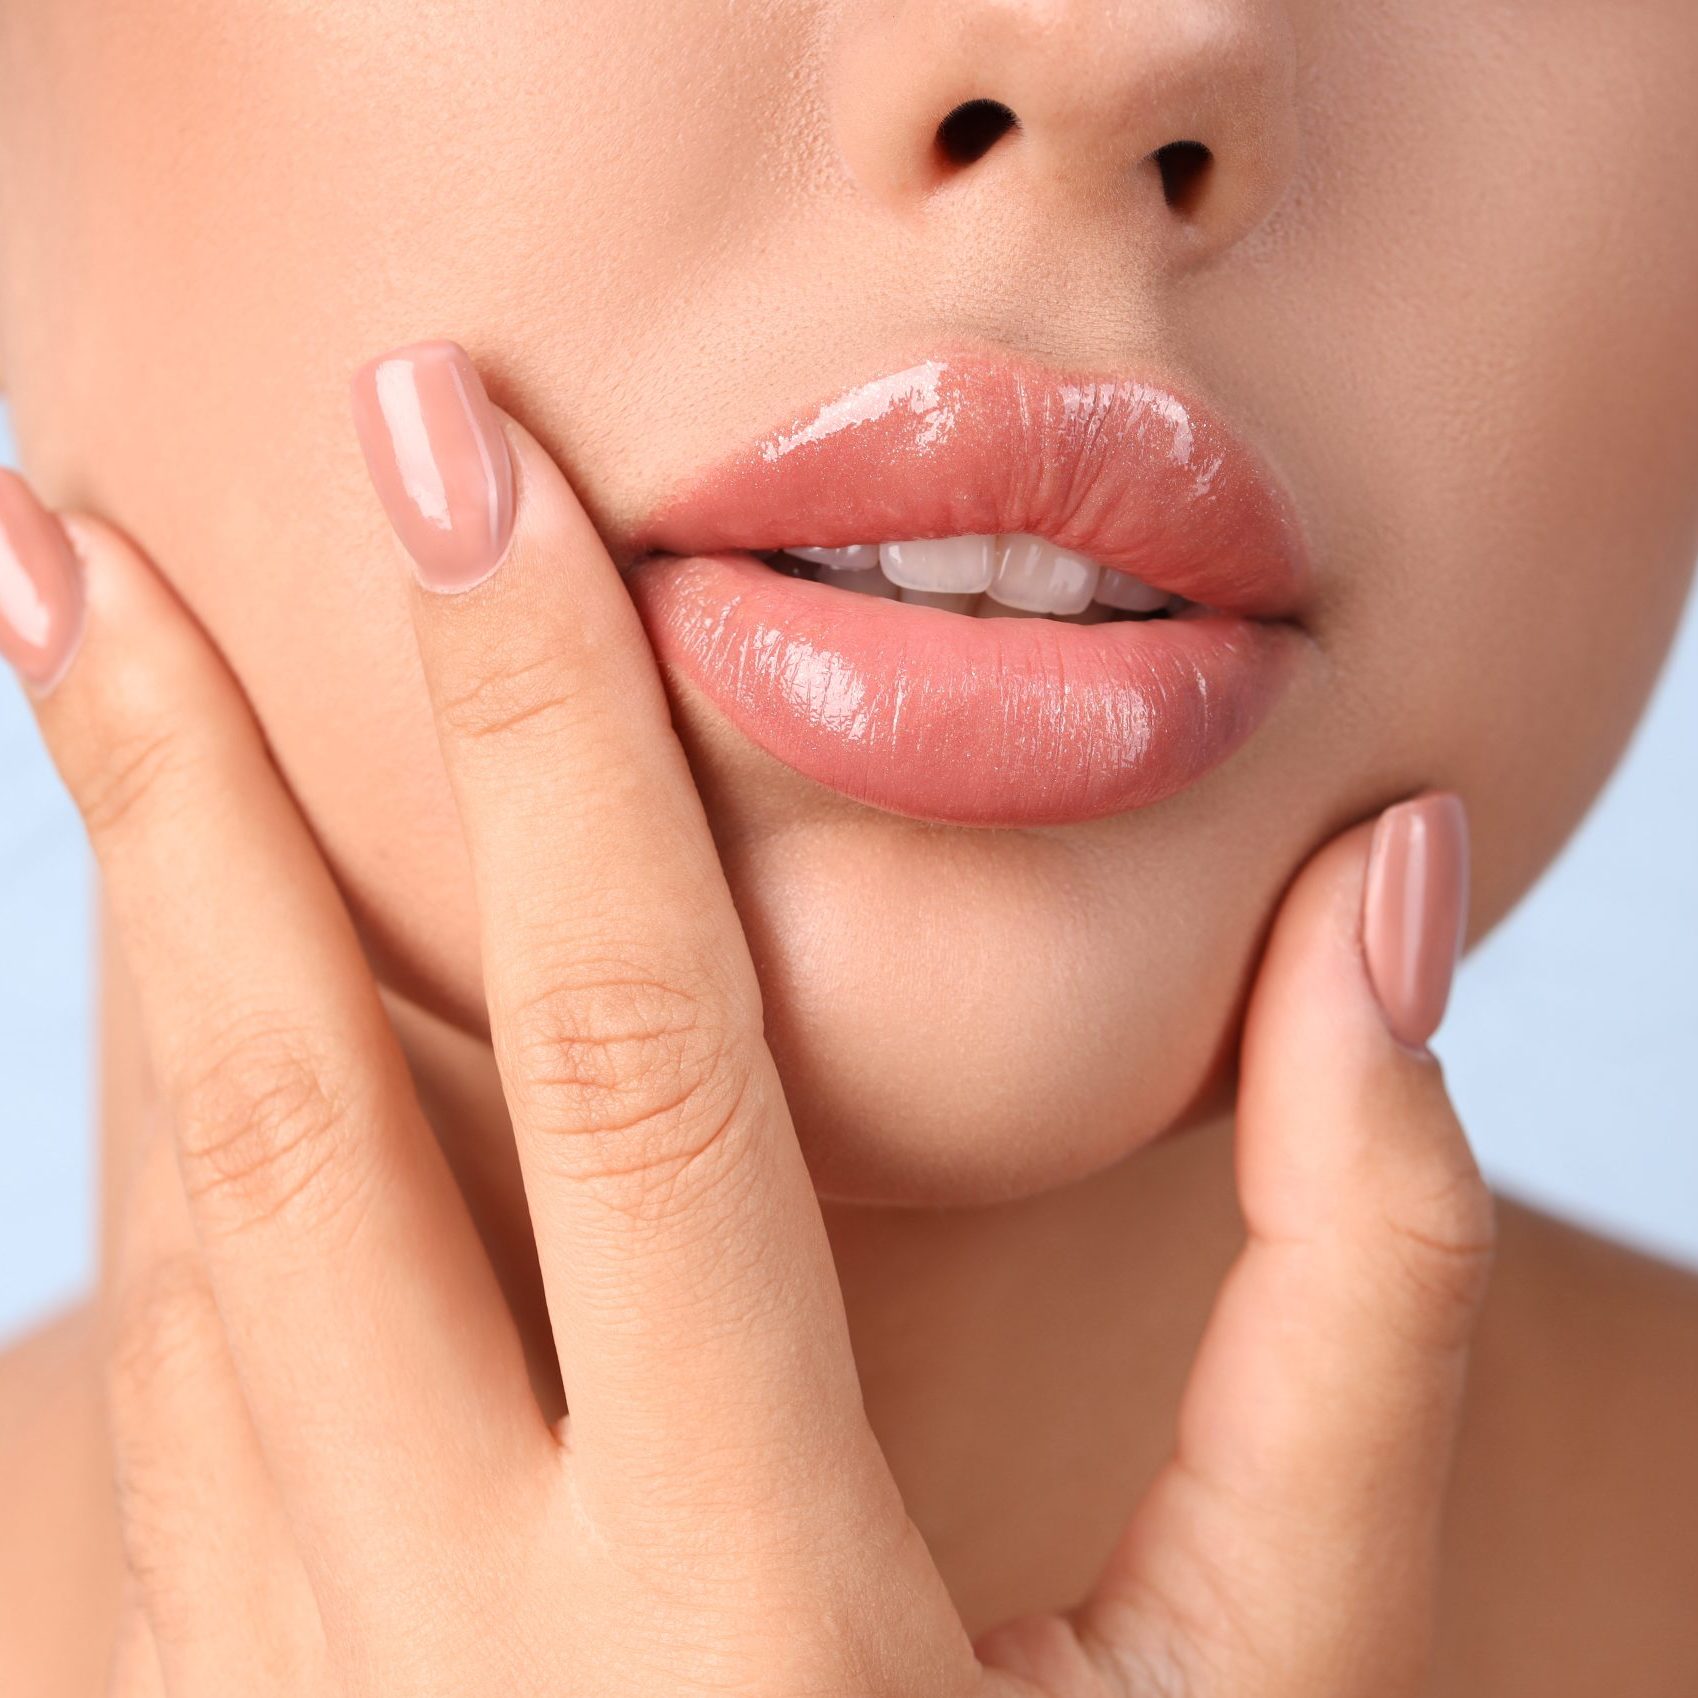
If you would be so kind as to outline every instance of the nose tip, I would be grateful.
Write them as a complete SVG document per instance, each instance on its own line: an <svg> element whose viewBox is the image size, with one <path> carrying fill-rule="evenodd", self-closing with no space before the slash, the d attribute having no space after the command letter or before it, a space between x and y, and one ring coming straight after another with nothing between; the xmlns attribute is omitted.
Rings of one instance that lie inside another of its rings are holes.
<svg viewBox="0 0 1698 1698"><path fill-rule="evenodd" d="M895 0L849 14L838 46L833 114L842 162L859 189L889 207L920 210L941 191L968 180L981 187L991 180L1032 217L1083 207L1132 219L1175 258L1193 259L1231 244L1264 218L1289 180L1295 147L1294 46L1283 0Z"/></svg>

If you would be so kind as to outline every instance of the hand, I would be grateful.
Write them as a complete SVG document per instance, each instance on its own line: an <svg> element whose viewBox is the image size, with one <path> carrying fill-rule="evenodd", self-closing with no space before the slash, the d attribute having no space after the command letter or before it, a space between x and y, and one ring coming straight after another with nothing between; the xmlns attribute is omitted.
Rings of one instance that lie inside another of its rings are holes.
<svg viewBox="0 0 1698 1698"><path fill-rule="evenodd" d="M425 573L461 592L413 594L418 643L477 881L491 1028L521 1160L570 1417L556 1428L540 1416L512 1319L418 1103L347 914L235 685L191 620L132 548L94 519L68 520L87 591L81 652L38 708L43 733L86 819L143 1013L169 1125L137 1186L109 1389L134 1608L113 1678L121 1698L384 1694L977 1698L1390 1698L1417 1690L1429 1643L1440 1512L1469 1336L1489 1254L1490 1206L1432 1058L1392 1037L1374 983L1409 1039L1426 1023L1384 946L1371 975L1361 939L1367 829L1323 849L1289 893L1247 1018L1238 1171L1250 1239L1220 1298L1184 1402L1177 1452L1136 1513L1094 1596L1071 1617L1025 1620L970 1643L867 1426L822 1219L765 1042L754 974L641 628L601 543L556 467L520 427L492 411L465 357L439 346L400 366L399 383L462 388L462 412L433 421L452 530L425 536L387 491Z"/></svg>

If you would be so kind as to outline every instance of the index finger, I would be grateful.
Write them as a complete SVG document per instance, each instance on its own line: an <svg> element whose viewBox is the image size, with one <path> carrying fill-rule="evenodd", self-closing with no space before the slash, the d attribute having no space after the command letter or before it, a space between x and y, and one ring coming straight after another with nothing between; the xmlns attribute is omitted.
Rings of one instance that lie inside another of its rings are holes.
<svg viewBox="0 0 1698 1698"><path fill-rule="evenodd" d="M530 437L494 410L466 353L449 342L400 350L366 367L355 381L356 422L378 492L416 566L415 629L477 884L491 1025L521 1158L571 1414L573 1448L605 1482L654 1481L658 1462L673 1499L686 1472L721 1493L726 1469L750 1466L816 1495L822 1468L866 1452L868 1440L842 1306L821 1215L764 1039L753 966L636 611L599 537L557 468Z"/></svg>

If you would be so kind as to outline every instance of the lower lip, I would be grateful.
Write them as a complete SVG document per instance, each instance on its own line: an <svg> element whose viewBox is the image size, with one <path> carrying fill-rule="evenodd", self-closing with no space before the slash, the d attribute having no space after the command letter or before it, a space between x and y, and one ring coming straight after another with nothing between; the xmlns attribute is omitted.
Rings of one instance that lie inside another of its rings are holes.
<svg viewBox="0 0 1698 1698"><path fill-rule="evenodd" d="M631 574L631 588L662 664L696 686L756 745L807 778L869 806L929 821L1008 827L1071 824L1153 804L1186 788L1224 760L1266 720L1287 674L1297 633L1291 626L1220 615L1079 625L1044 619L977 619L858 594L777 572L746 554L651 558Z"/></svg>

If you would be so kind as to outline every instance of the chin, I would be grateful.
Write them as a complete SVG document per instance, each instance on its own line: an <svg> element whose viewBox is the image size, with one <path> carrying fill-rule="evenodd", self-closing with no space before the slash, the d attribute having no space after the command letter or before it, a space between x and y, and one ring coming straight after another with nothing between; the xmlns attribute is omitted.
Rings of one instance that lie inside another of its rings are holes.
<svg viewBox="0 0 1698 1698"><path fill-rule="evenodd" d="M817 1190L830 1201L921 1207L968 1207L1025 1198L1081 1180L1226 1107L1244 995L1266 921L1299 850L1281 855L1278 831L1268 830L1270 861L1252 876L1237 876L1207 803L1057 831L989 831L920 824L845 801L779 767L709 715L684 710L682 729L762 985L766 1030Z"/></svg>
<svg viewBox="0 0 1698 1698"><path fill-rule="evenodd" d="M1022 994L997 993L1020 974L1019 952L1001 941L953 972L924 956L949 949L950 936L969 948L975 929L967 915L941 916L918 959L895 936L869 944L853 904L819 904L797 951L763 967L768 1033L816 1189L831 1201L922 1207L969 1207L1026 1198L1086 1178L1204 1117L1223 1100L1237 1012L1235 997L1206 1010L1189 1002L1180 1020L1177 1001L1136 973L1088 1019L1071 1002L1068 984L1082 978L1053 950L1046 961L1027 955ZM830 967L811 967L813 949L838 930L862 934ZM847 981L852 964L861 965L859 994Z"/></svg>
<svg viewBox="0 0 1698 1698"><path fill-rule="evenodd" d="M1157 1056L1104 1056L1070 1076L1049 1057L1042 1068L1027 1066L991 1041L951 1046L947 1062L924 1036L905 1046L888 1046L877 1070L789 1035L774 1045L815 1187L824 1200L836 1204L935 1209L974 1208L1031 1198L1101 1173L1156 1142L1203 1124L1229 1105L1228 1068L1207 1065L1197 1088Z"/></svg>

